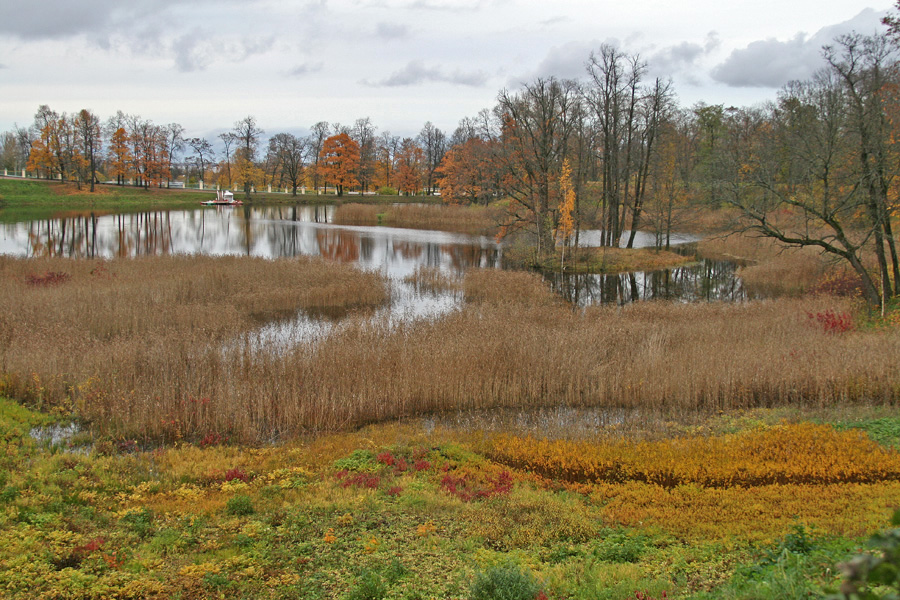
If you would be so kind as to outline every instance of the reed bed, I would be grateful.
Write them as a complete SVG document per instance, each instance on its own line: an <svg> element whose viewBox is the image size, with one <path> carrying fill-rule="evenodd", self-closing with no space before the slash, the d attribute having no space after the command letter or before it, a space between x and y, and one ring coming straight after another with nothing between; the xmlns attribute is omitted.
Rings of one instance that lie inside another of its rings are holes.
<svg viewBox="0 0 900 600"><path fill-rule="evenodd" d="M472 270L464 283L467 307L440 319L389 328L352 315L329 338L276 353L259 350L252 323L309 301L357 305L382 301L383 288L376 277L313 261L292 263L219 259L144 259L108 265L108 275L91 274L92 263L71 262L51 263L5 260L0 263L4 291L0 293L0 391L36 405L75 411L104 433L157 438L264 440L439 412L558 406L599 407L672 414L784 405L811 406L894 403L900 396L900 330L859 331L844 322L852 309L848 301L825 296L739 304L640 303L623 308L599 307L577 312L555 298L534 274ZM68 268L72 279L55 285L31 285L26 280L39 263L41 274ZM828 315L839 316L840 327L830 328Z"/></svg>
<svg viewBox="0 0 900 600"><path fill-rule="evenodd" d="M713 258L722 258L735 261L743 265L738 272L749 294L766 297L781 296L798 296L816 288L829 270L829 261L815 248L787 248L770 238L764 238L745 233L708 238L699 243L700 254Z"/></svg>
<svg viewBox="0 0 900 600"><path fill-rule="evenodd" d="M476 206L402 204L396 205L370 205L350 203L338 206L332 221L337 224L352 225L373 225L380 224L406 228L429 229L486 235L495 233L502 216L502 211L488 207Z"/></svg>
<svg viewBox="0 0 900 600"><path fill-rule="evenodd" d="M453 292L459 291L462 286L462 280L444 273L439 269L435 268L420 266L411 274L404 278L405 282L413 285L418 292L432 293Z"/></svg>

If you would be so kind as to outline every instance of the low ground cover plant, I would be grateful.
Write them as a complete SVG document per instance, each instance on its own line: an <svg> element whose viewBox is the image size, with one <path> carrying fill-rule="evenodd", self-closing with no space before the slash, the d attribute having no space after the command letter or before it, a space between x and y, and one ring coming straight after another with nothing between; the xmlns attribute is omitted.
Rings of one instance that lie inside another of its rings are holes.
<svg viewBox="0 0 900 600"><path fill-rule="evenodd" d="M691 480L668 486L642 481L572 481L498 459L496 448L531 448L531 462L543 461L547 447L530 440L519 447L507 436L487 437L471 432L392 425L373 426L359 432L320 436L286 445L257 447L190 443L146 449L125 447L76 453L36 441L28 432L48 418L4 399L0 403L3 451L0 472L0 586L8 598L217 598L223 594L259 598L584 598L751 598L777 594L823 594L843 583L837 564L849 560L868 536L889 525L887 506L900 503L900 486L895 481L814 483L703 485ZM739 471L742 448L768 454L791 453L807 473L816 474L817 442L848 460L861 448L880 452L860 430L838 431L820 424L775 424L735 433L652 442L633 441L616 446L623 456L649 474L666 444L694 458L710 448L735 455L731 467ZM603 453L606 441L578 447L582 454ZM798 443L787 446L786 431L794 433ZM890 463L894 451L884 447L882 457ZM501 588L515 596L496 596Z"/></svg>

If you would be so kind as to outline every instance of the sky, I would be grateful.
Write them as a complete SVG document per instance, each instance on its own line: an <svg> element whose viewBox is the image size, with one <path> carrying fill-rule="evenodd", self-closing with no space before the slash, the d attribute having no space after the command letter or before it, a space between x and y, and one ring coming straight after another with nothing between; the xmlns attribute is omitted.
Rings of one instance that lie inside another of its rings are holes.
<svg viewBox="0 0 900 600"><path fill-rule="evenodd" d="M462 118L494 106L500 89L512 90L538 77L583 78L590 53L606 43L648 62L649 77L671 78L680 103L686 107L698 102L740 107L775 98L779 88L792 79L805 79L822 66L821 48L843 33L873 34L881 30L880 20L892 7L892 1L862 0L629 0L181 0L0 0L0 132L31 123L40 104L69 114L88 107L104 120L119 110L162 124L181 123L188 137L213 137L246 116L253 116L268 136L285 131L303 135L316 121L347 124L367 116L380 132L414 137L427 120L450 134Z"/></svg>

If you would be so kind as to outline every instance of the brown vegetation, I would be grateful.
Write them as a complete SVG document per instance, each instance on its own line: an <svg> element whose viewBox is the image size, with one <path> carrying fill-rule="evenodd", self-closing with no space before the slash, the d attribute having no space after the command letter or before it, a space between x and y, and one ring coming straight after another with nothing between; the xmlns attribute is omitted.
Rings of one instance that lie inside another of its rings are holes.
<svg viewBox="0 0 900 600"><path fill-rule="evenodd" d="M337 224L354 225L374 225L379 224L400 227L449 231L478 234L493 234L502 213L499 209L479 206L437 205L425 205L409 204L382 206L351 203L339 206L335 213L333 222Z"/></svg>
<svg viewBox="0 0 900 600"><path fill-rule="evenodd" d="M825 297L736 304L693 304L643 303L623 308L601 307L575 312L551 294L535 275L497 271L471 271L464 282L467 307L442 319L387 329L351 315L329 337L279 353L261 350L252 331L254 319L268 319L302 306L378 303L384 296L377 278L313 261L257 262L249 269L237 259L167 258L117 262L90 273L96 264L77 262L2 260L0 274L5 284L0 295L0 368L3 392L41 406L71 408L106 432L162 438L218 436L254 440L444 411L572 405L686 413L759 406L894 402L900 395L900 330L864 331L829 326L828 314L842 316L851 310L848 301ZM29 273L70 271L72 280L55 286L28 286Z"/></svg>
<svg viewBox="0 0 900 600"><path fill-rule="evenodd" d="M654 271L677 267L693 261L693 257L651 248L638 248L592 247L571 249L566 257L562 248L557 248L555 252L538 256L532 247L513 246L504 253L504 258L515 264L521 264L547 271L564 271L568 273L597 273L614 274L641 271Z"/></svg>
<svg viewBox="0 0 900 600"><path fill-rule="evenodd" d="M787 247L772 239L748 233L707 238L699 243L699 251L704 256L734 261L742 265L738 272L744 284L745 289L751 294L765 297L780 296L796 296L814 289L825 275L828 263L821 253L810 247L803 248Z"/></svg>

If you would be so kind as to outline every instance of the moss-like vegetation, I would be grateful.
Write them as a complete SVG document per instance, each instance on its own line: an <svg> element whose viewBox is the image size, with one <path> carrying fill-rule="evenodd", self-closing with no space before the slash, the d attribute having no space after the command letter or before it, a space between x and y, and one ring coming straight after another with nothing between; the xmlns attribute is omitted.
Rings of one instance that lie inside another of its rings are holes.
<svg viewBox="0 0 900 600"><path fill-rule="evenodd" d="M841 584L836 563L852 555L866 535L889 525L888 505L900 497L898 483L738 487L728 490L689 485L663 492L646 483L580 484L542 477L490 460L492 438L460 431L426 430L414 425L371 427L354 434L329 435L273 447L239 447L206 442L143 449L126 439L96 439L88 451L36 445L27 432L50 418L0 398L0 586L6 598L291 598L402 599L425 598L606 598L610 599L816 597ZM756 514L752 536L745 535L748 509ZM782 443L773 429L772 452ZM857 434L846 433L847 443L858 443ZM685 438L675 444L706 443ZM793 517L778 514L789 506Z"/></svg>

